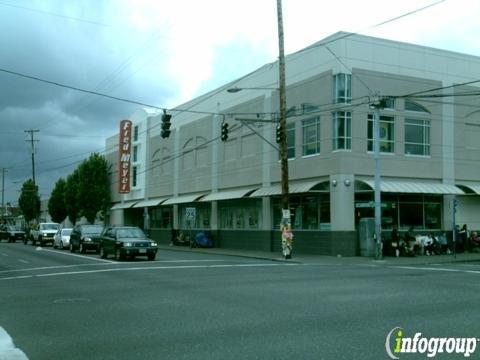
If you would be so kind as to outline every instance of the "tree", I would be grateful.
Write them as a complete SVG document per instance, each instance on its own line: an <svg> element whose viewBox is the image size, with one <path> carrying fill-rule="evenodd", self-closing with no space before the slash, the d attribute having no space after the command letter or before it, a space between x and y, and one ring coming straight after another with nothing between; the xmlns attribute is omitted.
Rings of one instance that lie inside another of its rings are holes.
<svg viewBox="0 0 480 360"><path fill-rule="evenodd" d="M54 222L60 223L64 221L67 216L67 210L65 202L65 197L66 181L62 178L60 178L55 185L54 189L52 191L48 204L48 210L51 217Z"/></svg>
<svg viewBox="0 0 480 360"><path fill-rule="evenodd" d="M40 198L38 192L38 187L34 183L32 179L30 179L23 183L20 196L18 202L19 202L19 206L23 214L26 221L29 222L32 220L37 219L40 214Z"/></svg>
<svg viewBox="0 0 480 360"><path fill-rule="evenodd" d="M81 213L87 220L90 224L94 222L98 213L101 212L104 214L110 204L110 181L108 171L108 165L104 157L94 152L89 159L82 162L78 168L79 175L78 198L78 202Z"/></svg>
<svg viewBox="0 0 480 360"><path fill-rule="evenodd" d="M64 201L68 217L74 226L75 225L80 211L78 198L79 176L78 167L74 172L67 177L65 188L64 197Z"/></svg>

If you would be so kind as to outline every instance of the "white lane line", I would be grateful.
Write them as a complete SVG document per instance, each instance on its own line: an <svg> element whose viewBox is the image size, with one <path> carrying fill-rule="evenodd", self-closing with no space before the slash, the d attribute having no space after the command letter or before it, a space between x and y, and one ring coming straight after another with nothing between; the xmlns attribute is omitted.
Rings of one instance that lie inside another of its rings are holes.
<svg viewBox="0 0 480 360"><path fill-rule="evenodd" d="M102 262L111 263L115 263L115 262L110 260L98 258L88 257L83 255L79 255L69 252L65 252L40 248L41 250L38 251L44 251L56 254L59 254L67 256L76 257L84 259L94 260Z"/></svg>
<svg viewBox="0 0 480 360"><path fill-rule="evenodd" d="M108 263L91 263L85 264L65 265L42 267L27 268L11 270L4 270L0 271L0 274L5 273L24 272L42 270L62 269L69 268L81 267L94 266L104 266L112 264L121 265L130 265L133 263L125 262L118 262L112 261ZM185 263L192 262L190 263L201 262L223 262L227 260L157 260L157 261L146 263L144 264L161 263Z"/></svg>
<svg viewBox="0 0 480 360"><path fill-rule="evenodd" d="M9 255L5 253L1 253L2 256L9 257Z"/></svg>
<svg viewBox="0 0 480 360"><path fill-rule="evenodd" d="M18 259L18 261L24 263L24 264L28 264L30 262L22 259Z"/></svg>
<svg viewBox="0 0 480 360"><path fill-rule="evenodd" d="M123 271L131 271L154 270L163 270L176 269L174 270L183 269L216 268L257 267L290 266L295 266L298 264L272 263L255 263L251 264L237 264L207 265L190 265L168 266L139 267L127 268L114 268L106 269L88 270L42 274L35 275L19 276L0 278L0 280L9 280L30 278L39 277L50 277L70 275L101 273Z"/></svg>
<svg viewBox="0 0 480 360"><path fill-rule="evenodd" d="M28 360L28 358L24 352L17 348L15 346L9 334L0 326L0 359L5 360Z"/></svg>
<svg viewBox="0 0 480 360"><path fill-rule="evenodd" d="M435 271L448 272L458 272L465 273L480 274L480 271L470 270L455 269L443 268L422 267L401 266L392 266L392 268L404 269L411 270Z"/></svg>

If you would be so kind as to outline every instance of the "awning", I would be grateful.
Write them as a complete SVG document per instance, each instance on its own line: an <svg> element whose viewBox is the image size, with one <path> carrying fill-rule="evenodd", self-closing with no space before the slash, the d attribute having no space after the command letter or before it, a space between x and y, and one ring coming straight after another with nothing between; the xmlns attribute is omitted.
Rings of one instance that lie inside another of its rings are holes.
<svg viewBox="0 0 480 360"><path fill-rule="evenodd" d="M464 192L460 189L454 185L449 185L440 183L426 182L413 182L393 181L389 181L381 180L380 185L381 192L394 193L409 193L432 194L464 194ZM374 180L359 180L367 184L370 188L374 189Z"/></svg>
<svg viewBox="0 0 480 360"><path fill-rule="evenodd" d="M315 186L324 181L316 180L315 181L293 182L289 182L289 193L301 193L308 192ZM252 197L261 197L275 195L280 195L282 192L280 183L276 185L274 185L267 187L263 187L257 190L250 195Z"/></svg>
<svg viewBox="0 0 480 360"><path fill-rule="evenodd" d="M474 193L480 195L480 184L476 185L466 184L457 184L457 186L467 188L465 189L469 190Z"/></svg>
<svg viewBox="0 0 480 360"><path fill-rule="evenodd" d="M198 193L200 194L196 194L184 195L180 196L171 198L165 201L162 205L171 205L176 204L189 203L193 202L206 195L205 193Z"/></svg>
<svg viewBox="0 0 480 360"><path fill-rule="evenodd" d="M114 210L125 209L130 208L138 202L139 201L132 201L128 202L118 203L111 207L110 210Z"/></svg>
<svg viewBox="0 0 480 360"><path fill-rule="evenodd" d="M254 191L258 188L243 188L245 189L240 189L225 191L221 191L213 193L210 194L200 200L201 201L214 201L223 200L234 199L238 199L243 197L249 193Z"/></svg>
<svg viewBox="0 0 480 360"><path fill-rule="evenodd" d="M137 203L133 206L133 208L150 207L157 206L168 199L167 197L163 198L159 198L153 199L143 200Z"/></svg>

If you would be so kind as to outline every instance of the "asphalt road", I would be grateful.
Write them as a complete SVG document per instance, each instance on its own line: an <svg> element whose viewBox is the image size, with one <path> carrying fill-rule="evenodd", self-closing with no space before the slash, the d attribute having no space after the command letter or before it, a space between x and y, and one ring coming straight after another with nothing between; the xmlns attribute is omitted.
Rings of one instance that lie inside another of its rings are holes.
<svg viewBox="0 0 480 360"><path fill-rule="evenodd" d="M222 359L388 359L385 341L390 331L400 326L409 337L420 331L424 337L451 337L480 338L480 263L473 263L410 267L346 265L298 264L208 254L168 251L161 251L154 262L139 260L128 262L101 259L95 254L82 255L48 248L39 249L29 245L0 243L0 331L0 359L10 360L6 348L15 346L30 360L75 359ZM426 354L399 354L401 359L427 359ZM440 354L437 358L445 359L464 358L463 354ZM470 358L480 358L479 348ZM14 344L5 345L10 336Z"/></svg>

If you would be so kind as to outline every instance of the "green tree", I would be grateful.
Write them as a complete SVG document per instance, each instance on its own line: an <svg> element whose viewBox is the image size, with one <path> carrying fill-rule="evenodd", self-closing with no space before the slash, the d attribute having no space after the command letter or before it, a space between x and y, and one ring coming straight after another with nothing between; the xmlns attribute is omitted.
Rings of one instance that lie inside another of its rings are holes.
<svg viewBox="0 0 480 360"><path fill-rule="evenodd" d="M34 183L32 179L30 179L23 183L20 196L18 202L25 219L28 223L32 220L37 219L40 213L40 198L38 192L38 187Z"/></svg>
<svg viewBox="0 0 480 360"><path fill-rule="evenodd" d="M79 203L78 199L79 199L78 193L79 183L79 172L77 168L74 172L67 177L65 188L64 197L64 201L68 217L74 226L75 224L80 212Z"/></svg>
<svg viewBox="0 0 480 360"><path fill-rule="evenodd" d="M51 217L54 222L60 223L64 221L67 216L67 210L65 202L65 197L66 181L62 178L60 178L55 185L54 189L52 191L48 204L48 210Z"/></svg>
<svg viewBox="0 0 480 360"><path fill-rule="evenodd" d="M110 203L110 181L108 171L108 165L104 157L94 152L89 159L82 162L78 168L79 175L78 202L81 213L87 220L90 224L94 222L98 213L100 212L104 215Z"/></svg>

